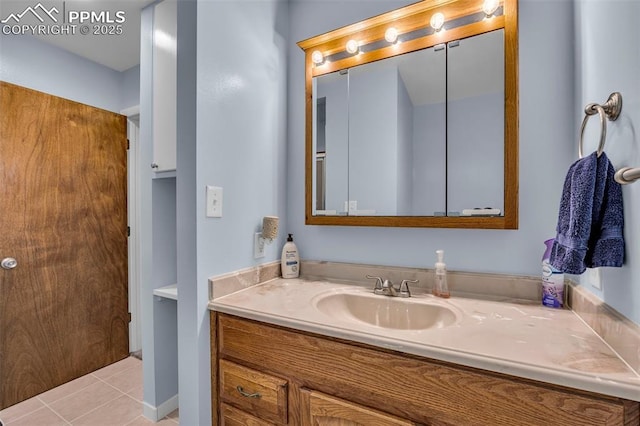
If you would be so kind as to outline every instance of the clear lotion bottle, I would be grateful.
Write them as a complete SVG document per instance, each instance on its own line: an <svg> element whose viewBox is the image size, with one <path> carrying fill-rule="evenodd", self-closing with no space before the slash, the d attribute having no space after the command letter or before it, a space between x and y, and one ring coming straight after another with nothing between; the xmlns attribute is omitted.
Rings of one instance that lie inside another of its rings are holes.
<svg viewBox="0 0 640 426"><path fill-rule="evenodd" d="M444 298L449 298L450 294L447 283L447 278L446 265L443 260L444 254L444 250L436 250L437 257L437 261L435 264L435 279L434 286L432 292L436 296Z"/></svg>

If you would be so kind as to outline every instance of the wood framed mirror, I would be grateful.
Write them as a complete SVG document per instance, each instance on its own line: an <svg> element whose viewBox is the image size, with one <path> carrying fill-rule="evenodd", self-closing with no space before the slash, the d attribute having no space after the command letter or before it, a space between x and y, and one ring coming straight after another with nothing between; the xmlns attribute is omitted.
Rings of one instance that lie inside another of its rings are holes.
<svg viewBox="0 0 640 426"><path fill-rule="evenodd" d="M306 130L305 135L305 218L308 225L513 229L518 228L518 33L517 0L426 0L299 42L305 53ZM443 21L440 30L430 26L438 20Z"/></svg>

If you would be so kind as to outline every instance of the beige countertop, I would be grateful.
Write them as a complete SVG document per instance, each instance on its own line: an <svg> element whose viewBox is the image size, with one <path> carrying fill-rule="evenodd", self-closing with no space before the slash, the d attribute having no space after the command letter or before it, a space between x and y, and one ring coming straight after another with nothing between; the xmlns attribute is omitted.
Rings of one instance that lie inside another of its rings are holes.
<svg viewBox="0 0 640 426"><path fill-rule="evenodd" d="M534 303L517 301L495 301L453 296L449 299L441 299L428 294L413 294L408 303L440 304L455 313L456 321L451 325L418 330L406 330L385 328L328 314L316 308L318 301L328 295L344 292L361 294L367 297L383 298L387 296L373 296L370 287L336 282L278 278L214 299L209 305L213 310L280 326L363 343L443 361L632 400L640 402L640 376L632 369L590 328L570 310L547 308Z"/></svg>

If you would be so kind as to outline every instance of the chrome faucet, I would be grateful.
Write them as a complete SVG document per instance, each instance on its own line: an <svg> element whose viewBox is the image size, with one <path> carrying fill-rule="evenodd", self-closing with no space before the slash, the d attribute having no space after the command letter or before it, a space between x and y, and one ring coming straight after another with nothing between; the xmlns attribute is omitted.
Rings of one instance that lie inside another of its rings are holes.
<svg viewBox="0 0 640 426"><path fill-rule="evenodd" d="M377 295L383 295L393 297L399 297L406 298L411 297L411 295L408 284L411 283L416 283L420 281L416 280L403 280L397 289L390 280L386 279L383 280L381 277L375 276L366 275L366 279L375 279L376 281L374 286L373 293Z"/></svg>

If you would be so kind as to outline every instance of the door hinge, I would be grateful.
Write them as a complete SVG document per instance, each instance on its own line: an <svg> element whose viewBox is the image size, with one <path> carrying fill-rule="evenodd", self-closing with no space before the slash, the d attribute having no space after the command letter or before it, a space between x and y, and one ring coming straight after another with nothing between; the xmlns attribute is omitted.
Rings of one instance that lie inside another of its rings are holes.
<svg viewBox="0 0 640 426"><path fill-rule="evenodd" d="M130 141L131 140L127 139L127 150L131 149L130 148Z"/></svg>
<svg viewBox="0 0 640 426"><path fill-rule="evenodd" d="M132 315L129 311L128 313L128 322L131 322L132 320Z"/></svg>
<svg viewBox="0 0 640 426"><path fill-rule="evenodd" d="M131 229L128 225L127 230L127 236L130 237L131 233Z"/></svg>

